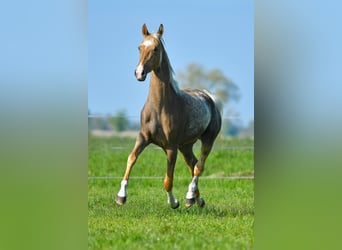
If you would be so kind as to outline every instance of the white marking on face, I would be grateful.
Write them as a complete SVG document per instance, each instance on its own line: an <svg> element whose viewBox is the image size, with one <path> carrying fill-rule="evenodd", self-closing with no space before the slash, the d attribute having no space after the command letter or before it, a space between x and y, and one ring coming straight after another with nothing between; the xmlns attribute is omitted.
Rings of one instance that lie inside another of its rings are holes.
<svg viewBox="0 0 342 250"><path fill-rule="evenodd" d="M143 45L147 47L153 45L153 41L151 40L145 40L143 43Z"/></svg>
<svg viewBox="0 0 342 250"><path fill-rule="evenodd" d="M136 69L137 72L142 72L143 71L143 67L142 64L139 64Z"/></svg>
<svg viewBox="0 0 342 250"><path fill-rule="evenodd" d="M143 67L141 63L137 66L137 67L135 71L135 76L136 74L137 79L142 79L143 75L144 68Z"/></svg>
<svg viewBox="0 0 342 250"><path fill-rule="evenodd" d="M160 39L160 35L156 34L158 33L154 33L150 35L157 39Z"/></svg>

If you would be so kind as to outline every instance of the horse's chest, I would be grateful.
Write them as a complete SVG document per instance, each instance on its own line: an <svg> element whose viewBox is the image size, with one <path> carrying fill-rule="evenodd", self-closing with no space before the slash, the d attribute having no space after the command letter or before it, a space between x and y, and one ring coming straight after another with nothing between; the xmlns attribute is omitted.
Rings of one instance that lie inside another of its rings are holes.
<svg viewBox="0 0 342 250"><path fill-rule="evenodd" d="M149 112L149 115L146 115L146 119L143 119L141 125L141 129L147 134L151 137L152 141L159 144L165 144L165 142L169 140L173 130L173 126L174 122L171 118L159 112L153 110Z"/></svg>
<svg viewBox="0 0 342 250"><path fill-rule="evenodd" d="M156 120L155 125L155 132L156 130L155 136L163 140L168 141L172 140L175 136L177 132L177 128L176 123L177 125L177 121L174 117L167 115L163 115L163 113L160 117L160 119Z"/></svg>

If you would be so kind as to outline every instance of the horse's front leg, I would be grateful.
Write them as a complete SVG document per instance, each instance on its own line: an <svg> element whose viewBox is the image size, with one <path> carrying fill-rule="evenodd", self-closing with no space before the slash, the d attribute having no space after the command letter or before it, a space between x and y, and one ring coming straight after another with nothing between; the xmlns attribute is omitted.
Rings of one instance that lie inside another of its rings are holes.
<svg viewBox="0 0 342 250"><path fill-rule="evenodd" d="M173 182L174 170L177 157L177 148L174 148L170 149L166 149L165 151L167 155L167 170L166 175L164 181L164 189L166 190L168 197L168 203L171 207L171 208L175 209L179 207L179 201L173 196L172 192Z"/></svg>
<svg viewBox="0 0 342 250"><path fill-rule="evenodd" d="M128 185L128 181L130 174L131 171L137 159L140 154L148 144L147 140L144 137L141 133L137 136L136 142L134 148L128 157L126 169L124 176L121 182L121 187L117 195L115 200L117 204L122 205L126 202L126 200L127 194L126 189Z"/></svg>

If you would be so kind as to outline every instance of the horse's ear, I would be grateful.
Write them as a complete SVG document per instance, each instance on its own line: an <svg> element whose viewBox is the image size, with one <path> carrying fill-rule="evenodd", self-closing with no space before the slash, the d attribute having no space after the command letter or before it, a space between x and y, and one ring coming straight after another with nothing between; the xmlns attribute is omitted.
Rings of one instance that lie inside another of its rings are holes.
<svg viewBox="0 0 342 250"><path fill-rule="evenodd" d="M142 32L143 36L147 36L150 35L150 34L145 23L144 23L142 27Z"/></svg>
<svg viewBox="0 0 342 250"><path fill-rule="evenodd" d="M164 30L163 24L160 24L157 34L158 34L159 38L161 38L163 34Z"/></svg>

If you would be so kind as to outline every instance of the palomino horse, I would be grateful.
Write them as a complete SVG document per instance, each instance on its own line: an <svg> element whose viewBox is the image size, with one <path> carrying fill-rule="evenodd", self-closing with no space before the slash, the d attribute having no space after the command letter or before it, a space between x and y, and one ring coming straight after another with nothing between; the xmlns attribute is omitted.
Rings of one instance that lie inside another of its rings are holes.
<svg viewBox="0 0 342 250"><path fill-rule="evenodd" d="M116 204L123 205L126 201L127 194L126 190L130 173L138 157L145 147L151 143L158 145L163 149L167 156L167 169L164 181L164 188L167 192L169 205L173 208L179 207L179 201L174 197L172 193L174 170L178 149L183 155L192 175L192 180L189 186L186 195L186 207L190 207L197 202L199 207L203 207L205 203L199 192L198 185L198 180L204 169L205 162L212 148L214 142L221 128L221 115L214 98L210 93L204 90L189 90L191 89L180 90L176 82L173 78L173 72L166 52L162 41L163 29L163 24L160 25L158 32L150 34L145 24L142 26L142 32L144 39L139 47L140 57L138 65L135 71L135 75L138 81L144 81L148 73L151 73L148 98L141 112L141 128L134 147L128 158L126 170L121 184L121 188L116 197ZM193 152L193 145L199 138L202 143L200 156L198 161Z"/></svg>

